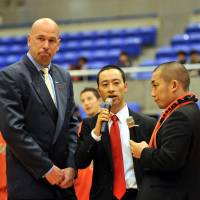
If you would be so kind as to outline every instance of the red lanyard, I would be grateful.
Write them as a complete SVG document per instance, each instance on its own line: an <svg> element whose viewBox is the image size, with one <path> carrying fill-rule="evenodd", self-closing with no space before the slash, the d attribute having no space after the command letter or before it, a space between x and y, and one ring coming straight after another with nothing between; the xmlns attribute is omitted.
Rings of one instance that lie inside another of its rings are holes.
<svg viewBox="0 0 200 200"><path fill-rule="evenodd" d="M195 102L194 99L191 99L195 96L193 95L195 94L189 93L185 95L180 97L171 103L164 111L160 117L155 127L149 143L149 147L153 148L157 148L156 139L158 131L163 124L174 111L179 108L185 105ZM185 97L190 97L186 99Z"/></svg>

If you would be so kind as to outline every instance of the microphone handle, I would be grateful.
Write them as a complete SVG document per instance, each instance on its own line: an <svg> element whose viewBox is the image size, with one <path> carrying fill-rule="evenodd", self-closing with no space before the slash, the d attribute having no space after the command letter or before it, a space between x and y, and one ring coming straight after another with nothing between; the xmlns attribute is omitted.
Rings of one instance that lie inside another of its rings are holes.
<svg viewBox="0 0 200 200"><path fill-rule="evenodd" d="M101 125L101 133L105 133L106 132L107 122L105 121L103 121Z"/></svg>

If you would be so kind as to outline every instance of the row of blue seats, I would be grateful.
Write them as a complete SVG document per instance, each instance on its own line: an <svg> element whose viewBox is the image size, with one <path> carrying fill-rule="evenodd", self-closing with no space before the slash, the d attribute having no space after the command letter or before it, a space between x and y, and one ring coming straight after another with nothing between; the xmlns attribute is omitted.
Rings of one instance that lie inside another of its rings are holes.
<svg viewBox="0 0 200 200"><path fill-rule="evenodd" d="M112 50L117 48L122 50L120 51L126 51L126 49L130 49L129 50L130 55L138 56L141 52L141 50L142 44L140 39L131 37L132 38L117 38L109 40L103 39L94 41L90 41L88 40L80 42L76 41L70 42L63 42L61 45L59 52L66 53L76 54L82 51L86 51L86 50L90 51L105 50ZM11 45L9 46L5 45L1 45L0 48L0 56L3 55L11 55L9 54L16 55L21 55L25 53L28 49L27 45Z"/></svg>
<svg viewBox="0 0 200 200"><path fill-rule="evenodd" d="M179 51L183 51L187 54L185 55L189 55L190 52L194 50L200 53L200 44L194 44L196 45L186 46L188 45L172 46L165 46L158 49L155 56L156 56L156 59L160 59L164 58L163 59L167 57L167 58L172 57L172 58L176 58Z"/></svg>
<svg viewBox="0 0 200 200"><path fill-rule="evenodd" d="M185 34L176 35L172 37L171 41L171 45L173 46L186 45L190 46L191 45L200 44L200 31L199 33Z"/></svg>
<svg viewBox="0 0 200 200"><path fill-rule="evenodd" d="M134 28L127 28L109 29L105 30L85 31L75 32L69 33L71 32L65 32L61 33L61 39L68 42L71 41L79 41L79 42L83 40L94 40L103 38L107 38L107 39L119 37L121 38L130 37L139 37L143 42L143 44L150 45L154 45L156 41L157 32L157 28L154 26L146 26L148 27ZM11 44L26 44L27 42L27 38L24 34L23 36L15 36L1 37L0 40L0 45Z"/></svg>
<svg viewBox="0 0 200 200"><path fill-rule="evenodd" d="M200 33L200 24L198 23L192 23L186 26L188 27L185 28L185 32L189 34L194 33Z"/></svg>
<svg viewBox="0 0 200 200"><path fill-rule="evenodd" d="M186 53L186 56L189 56L190 52L194 50L200 53L200 24L196 23L194 24L190 24L186 27L185 32L184 34L178 35L173 36L170 42L170 46L165 46L158 49L155 55L155 59L153 60L147 60L140 64L143 66L150 65L156 65L161 63L164 61L172 61L177 60L177 58L178 52L183 51Z"/></svg>
<svg viewBox="0 0 200 200"><path fill-rule="evenodd" d="M76 64L78 58L83 56L87 58L88 58L89 64L91 67L92 65L94 69L98 66L92 64L102 62L109 64L112 63L117 63L121 51L125 51L129 53L130 55L134 55L136 56L140 54L141 54L141 46L136 47L134 48L131 46L126 46L122 48L115 48L108 50L98 50L70 52L67 53L63 52L59 52L54 56L53 61L54 62L58 64L66 66L69 64ZM0 55L0 67L9 65L19 60L22 55L28 51L24 51L23 54Z"/></svg>

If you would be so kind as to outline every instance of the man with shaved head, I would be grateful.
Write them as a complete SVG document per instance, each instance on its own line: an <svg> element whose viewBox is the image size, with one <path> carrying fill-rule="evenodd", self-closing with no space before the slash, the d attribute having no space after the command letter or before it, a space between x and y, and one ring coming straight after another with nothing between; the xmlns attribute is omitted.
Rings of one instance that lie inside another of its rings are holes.
<svg viewBox="0 0 200 200"><path fill-rule="evenodd" d="M138 143L130 141L133 156L140 160L142 166L145 172L144 180L137 200L192 200L197 199L200 195L199 184L200 186L200 112L196 103L197 99L193 93L189 92L189 88L190 80L189 75L186 69L182 64L175 62L170 62L159 65L153 72L151 81L152 85L152 96L160 109L164 109L164 110L160 117L154 130L149 145L145 141Z"/></svg>
<svg viewBox="0 0 200 200"><path fill-rule="evenodd" d="M78 122L74 115L74 110L75 106L71 79L69 73L51 62L53 57L59 49L60 43L59 32L59 28L54 20L47 18L41 18L34 22L27 40L29 49L28 53L18 62L11 65L0 71L0 129L7 144L7 163L8 193L9 199L27 200L46 199L64 199L71 200L76 199L73 188L73 184L75 173L75 168L74 155L76 147Z"/></svg>

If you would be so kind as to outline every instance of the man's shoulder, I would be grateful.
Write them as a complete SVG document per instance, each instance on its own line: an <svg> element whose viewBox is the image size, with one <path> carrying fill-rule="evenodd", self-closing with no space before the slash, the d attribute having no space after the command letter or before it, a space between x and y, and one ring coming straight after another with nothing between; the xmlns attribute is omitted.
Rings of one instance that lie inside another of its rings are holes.
<svg viewBox="0 0 200 200"><path fill-rule="evenodd" d="M87 125L91 125L96 124L97 119L98 115L98 114L92 117L84 118L83 120L83 124Z"/></svg>

